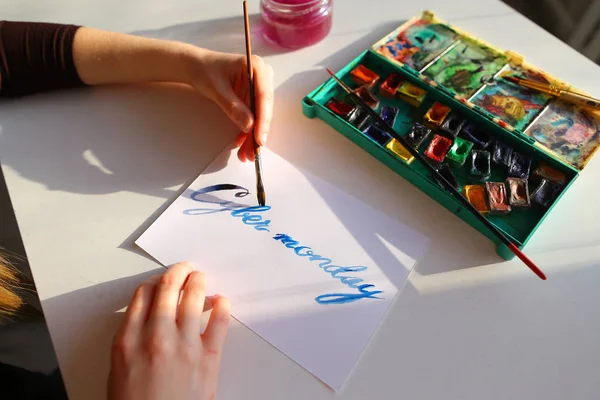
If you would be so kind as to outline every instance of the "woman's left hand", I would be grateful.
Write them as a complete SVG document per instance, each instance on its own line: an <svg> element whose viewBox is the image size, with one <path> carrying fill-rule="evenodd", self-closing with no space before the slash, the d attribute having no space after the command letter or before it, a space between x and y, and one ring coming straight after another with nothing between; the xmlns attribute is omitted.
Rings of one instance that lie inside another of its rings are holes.
<svg viewBox="0 0 600 400"><path fill-rule="evenodd" d="M240 147L238 151L238 158L242 161L254 161L254 153L252 137L253 131L258 145L265 146L268 137L273 111L274 95L273 68L258 56L254 55L252 61L254 75L256 118L253 117L249 107L249 90L247 68L245 55L241 55L217 52L196 48L196 52L192 52L188 69L189 83L205 96L215 102L236 125L241 131L236 140L236 145Z"/></svg>
<svg viewBox="0 0 600 400"><path fill-rule="evenodd" d="M183 262L171 266L164 274L152 277L138 287L128 307L123 321L113 340L110 372L108 382L109 400L175 400L184 399L213 400L216 396L222 351L230 319L231 306L229 300L222 296L206 297L206 277L189 263ZM203 311L213 308L206 329L201 333Z"/></svg>

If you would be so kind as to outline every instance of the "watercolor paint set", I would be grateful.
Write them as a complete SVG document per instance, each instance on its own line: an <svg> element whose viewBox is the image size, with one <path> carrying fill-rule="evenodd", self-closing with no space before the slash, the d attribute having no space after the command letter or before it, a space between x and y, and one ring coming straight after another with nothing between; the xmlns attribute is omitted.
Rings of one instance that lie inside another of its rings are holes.
<svg viewBox="0 0 600 400"><path fill-rule="evenodd" d="M600 146L600 111L567 103L551 95L518 85L502 77L528 79L578 93L586 94L525 61L522 56L510 51L502 51L425 11L408 21L366 50L335 74L416 150L477 209L496 227L522 249L571 185ZM329 79L303 98L303 111L306 117L321 119L496 243L497 253L506 260L515 256L496 236L432 176L426 168L399 142L378 126L333 79Z"/></svg>

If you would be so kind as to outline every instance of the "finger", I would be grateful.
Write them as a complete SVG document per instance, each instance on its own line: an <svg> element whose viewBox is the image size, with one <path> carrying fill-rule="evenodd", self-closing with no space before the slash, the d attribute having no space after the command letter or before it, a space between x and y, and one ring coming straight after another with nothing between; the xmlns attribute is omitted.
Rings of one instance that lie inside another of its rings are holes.
<svg viewBox="0 0 600 400"><path fill-rule="evenodd" d="M273 69L269 64L262 62L253 62L255 77L256 114L256 120L254 132L257 142L263 147L266 143L273 114L274 94Z"/></svg>
<svg viewBox="0 0 600 400"><path fill-rule="evenodd" d="M246 160L246 154L244 144L245 146L245 140L240 147L237 152L238 159L242 162L245 162Z"/></svg>
<svg viewBox="0 0 600 400"><path fill-rule="evenodd" d="M240 147L244 142L244 141L247 136L247 134L242 132L236 137L235 141L235 145L236 147Z"/></svg>
<svg viewBox="0 0 600 400"><path fill-rule="evenodd" d="M248 161L254 161L254 155L252 139L250 135L247 135L243 143L238 150L238 159L243 162Z"/></svg>
<svg viewBox="0 0 600 400"><path fill-rule="evenodd" d="M199 271L195 271L190 274L183 290L183 294L179 308L178 322L179 327L187 337L199 337L201 325L201 318L203 311L205 301L206 285L206 279L204 274Z"/></svg>
<svg viewBox="0 0 600 400"><path fill-rule="evenodd" d="M251 134L252 133L243 133L236 139L236 143L239 147L238 152L238 157L241 162L245 162L247 159L247 154L246 143ZM238 143L239 140L239 145Z"/></svg>
<svg viewBox="0 0 600 400"><path fill-rule="evenodd" d="M149 322L156 327L171 323L175 324L176 320L177 308L181 291L185 283L188 276L194 269L191 263L185 262L181 262L170 267L161 277L156 287L156 291L154 300L149 317Z"/></svg>
<svg viewBox="0 0 600 400"><path fill-rule="evenodd" d="M246 140L242 147L245 154L245 157L247 161L253 162L255 158L253 138L249 135L246 139Z"/></svg>
<svg viewBox="0 0 600 400"><path fill-rule="evenodd" d="M121 336L128 336L137 337L141 331L147 319L152 304L156 286L162 275L154 275L143 282L137 287L131 300L127 308L124 319L117 334Z"/></svg>
<svg viewBox="0 0 600 400"><path fill-rule="evenodd" d="M246 104L237 95L229 85L225 84L219 84L216 89L217 93L215 101L217 104L237 127L243 132L249 132L252 128L254 121L254 119L250 110Z"/></svg>
<svg viewBox="0 0 600 400"><path fill-rule="evenodd" d="M213 302L213 309L207 326L203 335L202 336L206 351L213 353L220 354L226 335L230 319L231 307L230 301L226 297L220 296L215 296L212 298Z"/></svg>

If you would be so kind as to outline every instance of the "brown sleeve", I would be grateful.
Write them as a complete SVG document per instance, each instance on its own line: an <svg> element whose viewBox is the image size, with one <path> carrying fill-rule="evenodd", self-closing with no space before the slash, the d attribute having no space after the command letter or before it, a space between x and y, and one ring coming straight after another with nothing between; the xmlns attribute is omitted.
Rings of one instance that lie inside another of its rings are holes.
<svg viewBox="0 0 600 400"><path fill-rule="evenodd" d="M43 23L0 21L0 97L16 97L43 91L74 87L83 85L74 65L73 56L73 41L79 26Z"/></svg>

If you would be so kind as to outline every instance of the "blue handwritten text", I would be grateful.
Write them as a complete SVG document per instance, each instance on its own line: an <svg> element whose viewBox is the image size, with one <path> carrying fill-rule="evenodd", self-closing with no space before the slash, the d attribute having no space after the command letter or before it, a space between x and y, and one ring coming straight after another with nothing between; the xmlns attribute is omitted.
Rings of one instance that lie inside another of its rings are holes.
<svg viewBox="0 0 600 400"><path fill-rule="evenodd" d="M272 238L279 241L288 248L293 249L295 254L300 257L305 257L311 262L318 263L319 267L333 278L337 279L343 284L357 291L349 293L328 293L316 297L315 301L320 304L341 304L353 302L362 299L380 299L376 295L384 292L374 289L375 285L367 283L361 278L353 275L367 270L367 266L339 266L334 264L332 259L316 254L311 247L302 245L287 234L277 234ZM229 184L219 184L203 188L192 193L189 198L203 204L203 208L186 209L182 212L187 215L207 215L222 212L229 212L232 217L240 218L243 223L252 227L256 230L270 232L270 220L263 218L264 213L270 210L271 206L246 206L231 200L224 200L217 197L212 193L236 191L233 195L234 198L243 198L249 194L248 189L237 185Z"/></svg>
<svg viewBox="0 0 600 400"><path fill-rule="evenodd" d="M196 191L191 194L190 198L195 201L211 205L215 205L219 208L197 208L184 210L184 214L189 215L202 215L218 213L219 212L230 211L233 217L241 218L243 223L247 225L253 226L256 231L265 231L270 232L270 220L264 220L260 214L271 209L271 206L254 206L246 207L243 205L227 200L224 201L218 198L214 198L210 193L214 192L232 190L239 190L233 196L239 198L249 195L249 190L238 185L226 184L220 184L206 187Z"/></svg>
<svg viewBox="0 0 600 400"><path fill-rule="evenodd" d="M345 275L348 273L361 272L367 270L367 266L349 266L343 267L332 264L332 259L315 254L311 248L307 246L300 246L298 241L294 240L288 234L276 234L273 239L281 241L286 247L294 250L295 254L302 257L307 257L310 262L319 262L319 267L329 274L334 278L339 279L342 283L353 289L359 290L357 293L336 293L320 295L314 299L321 304L336 304L353 302L365 298L379 299L375 296L383 291L368 289L376 287L372 284L364 283L364 279L353 276Z"/></svg>

